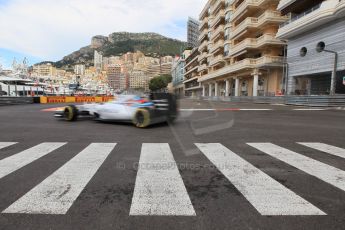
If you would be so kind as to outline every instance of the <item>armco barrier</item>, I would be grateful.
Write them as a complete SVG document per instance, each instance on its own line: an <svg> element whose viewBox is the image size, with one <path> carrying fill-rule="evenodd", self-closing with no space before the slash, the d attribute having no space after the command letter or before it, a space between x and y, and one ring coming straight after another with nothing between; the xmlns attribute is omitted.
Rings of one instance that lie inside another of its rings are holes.
<svg viewBox="0 0 345 230"><path fill-rule="evenodd" d="M114 97L93 97L85 96L87 97L81 96L75 96L77 97L71 96L65 96L67 97L59 96L50 96L46 97L42 96L44 97L40 97L40 103L42 104L61 103L98 103L107 102L114 99Z"/></svg>
<svg viewBox="0 0 345 230"><path fill-rule="evenodd" d="M240 103L247 103L268 104L283 104L301 106L320 107L324 106L325 107L345 107L345 95L337 95L335 96L288 96L266 97L199 97L200 100L217 101L229 102Z"/></svg>
<svg viewBox="0 0 345 230"><path fill-rule="evenodd" d="M15 105L30 104L34 103L34 98L32 97L9 97L1 96L0 99L0 106L9 105Z"/></svg>

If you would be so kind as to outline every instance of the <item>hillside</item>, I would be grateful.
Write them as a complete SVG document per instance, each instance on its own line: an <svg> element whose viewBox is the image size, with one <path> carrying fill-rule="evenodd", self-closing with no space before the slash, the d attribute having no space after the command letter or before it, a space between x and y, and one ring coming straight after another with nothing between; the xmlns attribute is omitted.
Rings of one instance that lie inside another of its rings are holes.
<svg viewBox="0 0 345 230"><path fill-rule="evenodd" d="M99 35L92 38L92 41L90 45L82 48L81 49L66 56L61 60L53 64L57 67L65 67L80 63L88 65L92 65L94 50L102 52L105 57L121 55L128 52L142 51L147 56L156 57L160 56L172 55L172 56L180 54L187 45L187 43L178 40L165 37L155 33L135 33L119 32L110 34L108 37Z"/></svg>

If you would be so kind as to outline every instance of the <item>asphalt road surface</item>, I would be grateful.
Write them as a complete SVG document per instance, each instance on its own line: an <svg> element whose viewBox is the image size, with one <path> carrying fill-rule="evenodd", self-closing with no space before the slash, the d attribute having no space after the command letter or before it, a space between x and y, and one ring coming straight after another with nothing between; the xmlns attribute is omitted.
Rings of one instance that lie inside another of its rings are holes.
<svg viewBox="0 0 345 230"><path fill-rule="evenodd" d="M260 229L269 230L318 229L323 230L344 229L345 223L345 110L294 107L278 105L237 104L232 103L185 100L180 102L180 117L174 125L161 124L145 129L138 129L129 124L112 124L83 120L73 123L55 120L52 112L42 111L59 105L0 106L0 229L103 229Z"/></svg>

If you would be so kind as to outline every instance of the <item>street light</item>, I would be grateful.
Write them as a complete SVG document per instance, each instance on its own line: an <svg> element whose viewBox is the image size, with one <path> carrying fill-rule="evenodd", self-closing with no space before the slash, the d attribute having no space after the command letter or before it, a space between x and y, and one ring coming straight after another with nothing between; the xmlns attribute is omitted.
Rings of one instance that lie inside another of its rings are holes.
<svg viewBox="0 0 345 230"><path fill-rule="evenodd" d="M325 43L321 41L317 44L316 51L320 53L323 52L333 53L335 56L334 65L332 73L331 82L330 95L335 95L336 77L337 70L338 54L336 51L333 51L325 49Z"/></svg>

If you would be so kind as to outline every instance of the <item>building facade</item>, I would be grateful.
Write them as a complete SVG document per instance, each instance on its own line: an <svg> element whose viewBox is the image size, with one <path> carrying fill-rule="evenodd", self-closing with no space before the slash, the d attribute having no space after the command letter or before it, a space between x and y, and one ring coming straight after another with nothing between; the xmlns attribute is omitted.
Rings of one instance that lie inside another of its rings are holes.
<svg viewBox="0 0 345 230"><path fill-rule="evenodd" d="M184 96L184 86L183 81L184 83L185 65L185 61L186 57L190 55L190 50L185 50L182 55L182 56L175 59L172 65L171 73L172 79L172 84L174 91L174 92L177 96L182 97Z"/></svg>
<svg viewBox="0 0 345 230"><path fill-rule="evenodd" d="M140 90L146 92L150 91L149 90L149 82L150 78L146 75L144 71L136 70L135 70L131 72L129 78L129 88L135 90Z"/></svg>
<svg viewBox="0 0 345 230"><path fill-rule="evenodd" d="M109 65L107 69L107 73L108 83L111 88L115 90L120 90L121 83L120 83L122 76L121 65Z"/></svg>
<svg viewBox="0 0 345 230"><path fill-rule="evenodd" d="M79 64L77 65L75 65L74 68L74 72L76 75L83 76L85 75L85 69L86 71L85 65Z"/></svg>
<svg viewBox="0 0 345 230"><path fill-rule="evenodd" d="M199 21L190 17L189 16L187 23L187 39L188 47L193 48L198 47L199 44L198 41L200 33L199 29L200 23Z"/></svg>
<svg viewBox="0 0 345 230"><path fill-rule="evenodd" d="M96 68L96 72L98 73L102 73L101 72L103 68L103 57L101 53L99 53L96 49L94 52L94 67Z"/></svg>
<svg viewBox="0 0 345 230"><path fill-rule="evenodd" d="M332 74L335 62L335 51L337 54L337 61L336 66L337 72L334 83L335 93L341 94L345 94L345 87L342 80L345 76L345 0L301 0L297 1L289 0L281 0L278 8L284 15L288 15L289 19L280 28L277 34L277 37L288 41L287 56L287 68L286 89L288 94L293 95L326 95L331 94ZM318 44L322 44L325 48L327 52L318 52L316 48Z"/></svg>
<svg viewBox="0 0 345 230"><path fill-rule="evenodd" d="M56 75L56 69L51 63L47 63L47 64L34 65L33 68L33 74L34 76L43 77L51 77Z"/></svg>
<svg viewBox="0 0 345 230"><path fill-rule="evenodd" d="M199 28L201 33L199 39L200 44L199 49L200 55L199 60L200 70L199 68L200 78L197 80L202 83L203 91L203 96L269 96L280 94L283 88L284 42L276 38L276 34L280 24L287 20L287 16L282 16L277 9L279 0L260 0L256 1L248 0L209 0L200 15L201 24Z"/></svg>
<svg viewBox="0 0 345 230"><path fill-rule="evenodd" d="M191 52L186 58L185 63L185 67L184 80L183 85L184 83L185 96L190 97L198 97L202 96L202 89L201 84L202 83L198 82L199 76L199 71L200 73L203 67L204 66L199 66L199 52L198 48L194 48Z"/></svg>

